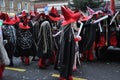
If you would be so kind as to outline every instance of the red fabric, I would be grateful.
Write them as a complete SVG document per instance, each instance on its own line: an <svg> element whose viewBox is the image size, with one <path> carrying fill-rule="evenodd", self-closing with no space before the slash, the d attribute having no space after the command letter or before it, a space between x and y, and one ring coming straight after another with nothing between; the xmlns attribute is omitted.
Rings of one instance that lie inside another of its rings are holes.
<svg viewBox="0 0 120 80"><path fill-rule="evenodd" d="M2 72L4 72L5 68L5 64L1 65Z"/></svg>
<svg viewBox="0 0 120 80"><path fill-rule="evenodd" d="M6 12L5 17L5 21L2 22L5 24L7 24L12 25L16 23L16 21L14 21L11 19L10 18L8 14Z"/></svg>
<svg viewBox="0 0 120 80"><path fill-rule="evenodd" d="M73 80L73 76L69 76L68 80Z"/></svg>
<svg viewBox="0 0 120 80"><path fill-rule="evenodd" d="M13 17L12 20L14 22L20 22L20 18L15 15L14 19Z"/></svg>
<svg viewBox="0 0 120 80"><path fill-rule="evenodd" d="M94 60L93 50L91 48L88 52L89 56L89 60L92 61Z"/></svg>
<svg viewBox="0 0 120 80"><path fill-rule="evenodd" d="M92 49L88 50L87 49L84 53L83 51L83 60L88 60L93 61L94 59L94 57Z"/></svg>
<svg viewBox="0 0 120 80"><path fill-rule="evenodd" d="M40 58L38 62L39 69L40 68L46 68L46 59Z"/></svg>
<svg viewBox="0 0 120 80"><path fill-rule="evenodd" d="M75 42L77 42L81 40L81 37L76 37L74 38Z"/></svg>
<svg viewBox="0 0 120 80"><path fill-rule="evenodd" d="M55 63L56 57L56 53L57 52L53 51L53 55L52 56L49 60L50 63L53 64Z"/></svg>
<svg viewBox="0 0 120 80"><path fill-rule="evenodd" d="M67 80L65 78L61 77L60 76L59 80Z"/></svg>
<svg viewBox="0 0 120 80"><path fill-rule="evenodd" d="M117 39L117 38L115 34L113 32L113 34L110 38L110 45L113 46L117 46L117 42L118 44Z"/></svg>
<svg viewBox="0 0 120 80"><path fill-rule="evenodd" d="M30 29L30 26L26 25L25 27L21 21L19 24L19 28L24 29Z"/></svg>
<svg viewBox="0 0 120 80"><path fill-rule="evenodd" d="M110 9L112 10L113 14L114 14L116 10L115 5L115 0L110 0Z"/></svg>
<svg viewBox="0 0 120 80"><path fill-rule="evenodd" d="M32 11L28 12L30 13L30 16L35 16L35 13Z"/></svg>
<svg viewBox="0 0 120 80"><path fill-rule="evenodd" d="M62 27L63 26L67 25L76 21L80 18L80 13L79 12L75 13L71 13L70 10L66 9L65 7L61 7L61 10L64 17L64 19L62 23Z"/></svg>
<svg viewBox="0 0 120 80"><path fill-rule="evenodd" d="M105 46L105 36L103 34L100 36L100 41L97 43L97 47L101 47Z"/></svg>
<svg viewBox="0 0 120 80"><path fill-rule="evenodd" d="M55 9L53 5L49 13L49 17L51 20L56 22L56 21L60 20L60 14L59 16L58 12L56 8ZM56 16L51 16L50 14L54 14Z"/></svg>
<svg viewBox="0 0 120 80"><path fill-rule="evenodd" d="M73 15L67 11L68 10L63 7L61 7L61 10L64 17L64 21L62 22L62 26L69 24L73 22L75 22L75 20L73 19L71 15Z"/></svg>
<svg viewBox="0 0 120 80"><path fill-rule="evenodd" d="M21 17L27 16L26 12L24 10L21 15Z"/></svg>
<svg viewBox="0 0 120 80"><path fill-rule="evenodd" d="M25 64L28 65L29 65L30 62L29 57L25 57Z"/></svg>
<svg viewBox="0 0 120 80"><path fill-rule="evenodd" d="M0 80L2 80L3 76L3 68L4 67L0 66Z"/></svg>

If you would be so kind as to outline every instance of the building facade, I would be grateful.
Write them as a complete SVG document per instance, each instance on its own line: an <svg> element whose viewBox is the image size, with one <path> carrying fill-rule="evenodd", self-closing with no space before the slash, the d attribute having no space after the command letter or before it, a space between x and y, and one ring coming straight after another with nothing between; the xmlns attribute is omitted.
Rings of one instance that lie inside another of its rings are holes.
<svg viewBox="0 0 120 80"><path fill-rule="evenodd" d="M2 12L13 13L17 13L23 10L29 11L30 10L34 10L34 3L33 3L29 0L0 0L0 11Z"/></svg>
<svg viewBox="0 0 120 80"><path fill-rule="evenodd" d="M52 7L53 5L56 9L57 7L57 10L61 10L61 6L66 5L68 5L68 0L30 0L34 2L34 10L39 12L43 12L47 13Z"/></svg>

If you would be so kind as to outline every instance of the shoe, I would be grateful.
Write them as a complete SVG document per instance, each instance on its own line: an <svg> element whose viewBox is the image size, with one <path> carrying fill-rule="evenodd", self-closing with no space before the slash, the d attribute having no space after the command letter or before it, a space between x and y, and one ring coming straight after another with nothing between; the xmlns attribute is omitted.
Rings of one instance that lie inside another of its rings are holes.
<svg viewBox="0 0 120 80"><path fill-rule="evenodd" d="M0 67L0 80L2 80L3 76L3 70L1 66Z"/></svg>
<svg viewBox="0 0 120 80"><path fill-rule="evenodd" d="M30 64L30 60L29 57L25 57L25 65L29 65Z"/></svg>
<svg viewBox="0 0 120 80"><path fill-rule="evenodd" d="M5 65L3 63L1 66L1 67L3 73L5 69Z"/></svg>
<svg viewBox="0 0 120 80"><path fill-rule="evenodd" d="M39 68L44 69L46 68L45 63L46 59L44 59L40 58L38 62L38 64Z"/></svg>
<svg viewBox="0 0 120 80"><path fill-rule="evenodd" d="M68 80L73 80L73 76L69 76Z"/></svg>
<svg viewBox="0 0 120 80"><path fill-rule="evenodd" d="M66 78L60 77L59 80L66 80Z"/></svg>
<svg viewBox="0 0 120 80"><path fill-rule="evenodd" d="M54 51L53 54L49 60L50 64L53 64L51 65L55 64L56 56Z"/></svg>

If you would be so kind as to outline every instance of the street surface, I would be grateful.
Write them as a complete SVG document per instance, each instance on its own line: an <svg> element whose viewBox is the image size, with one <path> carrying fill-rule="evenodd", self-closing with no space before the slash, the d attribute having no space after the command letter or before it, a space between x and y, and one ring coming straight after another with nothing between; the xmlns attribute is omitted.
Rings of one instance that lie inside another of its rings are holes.
<svg viewBox="0 0 120 80"><path fill-rule="evenodd" d="M92 62L89 61L85 62L81 62L81 64L76 72L73 73L74 77L78 78L74 80L86 80L84 79L91 80L120 80L120 54L113 54L109 56L106 56L110 58L108 59L109 58L101 60L96 60ZM58 80L58 73L59 75L58 71L57 71L53 69L53 65L49 66L48 68L43 70L38 68L37 63L36 61L32 61L30 65L28 66L23 65L20 60L19 58L14 58L14 69L13 69L8 69L11 67L6 68L5 73L4 71L4 76L3 80ZM17 68L19 69L15 70ZM54 76L54 77L52 76L53 74ZM55 76L56 74L57 76Z"/></svg>

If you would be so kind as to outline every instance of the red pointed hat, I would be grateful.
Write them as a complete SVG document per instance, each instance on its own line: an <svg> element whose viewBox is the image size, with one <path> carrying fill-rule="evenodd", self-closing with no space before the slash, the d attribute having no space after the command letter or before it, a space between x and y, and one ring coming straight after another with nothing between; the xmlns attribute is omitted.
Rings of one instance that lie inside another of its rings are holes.
<svg viewBox="0 0 120 80"><path fill-rule="evenodd" d="M110 9L112 10L113 14L116 12L115 1L116 0L110 0Z"/></svg>
<svg viewBox="0 0 120 80"><path fill-rule="evenodd" d="M12 21L16 22L20 22L20 18L15 15L15 16L13 19L12 17Z"/></svg>
<svg viewBox="0 0 120 80"><path fill-rule="evenodd" d="M72 14L71 14L63 7L61 7L62 13L64 17L64 21L62 22L62 26L64 26L69 24L73 22L75 22L74 18L72 18Z"/></svg>
<svg viewBox="0 0 120 80"><path fill-rule="evenodd" d="M0 19L4 20L5 16L5 13L0 12Z"/></svg>
<svg viewBox="0 0 120 80"><path fill-rule="evenodd" d="M80 17L80 12L78 11L73 12L70 8L66 7L68 8L65 7L65 8L67 11L67 12L71 14L72 18L75 18L73 19L78 20Z"/></svg>
<svg viewBox="0 0 120 80"><path fill-rule="evenodd" d="M16 23L16 22L10 19L7 13L5 15L5 21L3 23L5 24L12 25Z"/></svg>
<svg viewBox="0 0 120 80"><path fill-rule="evenodd" d="M85 16L81 18L80 19L81 22L86 21L87 21L93 17L91 16Z"/></svg>
<svg viewBox="0 0 120 80"><path fill-rule="evenodd" d="M64 17L64 21L62 22L62 26L69 24L78 20L80 16L80 13L76 12L78 13L70 13L70 11L63 7L61 7L62 13Z"/></svg>
<svg viewBox="0 0 120 80"><path fill-rule="evenodd" d="M35 13L32 11L30 11L30 16L35 16Z"/></svg>
<svg viewBox="0 0 120 80"><path fill-rule="evenodd" d="M53 6L50 11L48 17L49 15L50 20L55 21L61 20L60 19L60 14L59 16L58 12L56 8L53 7L55 6Z"/></svg>
<svg viewBox="0 0 120 80"><path fill-rule="evenodd" d="M24 11L23 10L20 16L19 14L19 17L23 17L27 16L27 13Z"/></svg>
<svg viewBox="0 0 120 80"><path fill-rule="evenodd" d="M72 10L65 5L64 6L70 13L74 13Z"/></svg>
<svg viewBox="0 0 120 80"><path fill-rule="evenodd" d="M26 25L25 27L21 21L19 24L19 28L27 30L28 29L30 29L30 26Z"/></svg>
<svg viewBox="0 0 120 80"><path fill-rule="evenodd" d="M46 16L45 13L40 13L39 16L45 17Z"/></svg>
<svg viewBox="0 0 120 80"><path fill-rule="evenodd" d="M39 19L41 17L45 18L49 18L49 16L44 13L40 13L39 15Z"/></svg>

